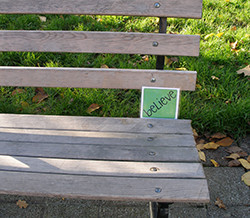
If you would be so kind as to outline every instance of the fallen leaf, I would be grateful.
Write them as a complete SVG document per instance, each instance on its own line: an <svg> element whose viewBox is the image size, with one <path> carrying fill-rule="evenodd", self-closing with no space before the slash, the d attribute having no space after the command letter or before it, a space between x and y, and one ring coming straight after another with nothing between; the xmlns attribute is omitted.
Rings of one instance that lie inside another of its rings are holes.
<svg viewBox="0 0 250 218"><path fill-rule="evenodd" d="M220 200L217 196L215 204L216 205L220 208L222 208L226 210L227 208L224 204L222 200Z"/></svg>
<svg viewBox="0 0 250 218"><path fill-rule="evenodd" d="M101 65L101 68L109 68L106 64L102 64L104 65Z"/></svg>
<svg viewBox="0 0 250 218"><path fill-rule="evenodd" d="M41 93L36 95L32 98L32 102L36 103L40 103L45 99L49 97L49 95L45 93Z"/></svg>
<svg viewBox="0 0 250 218"><path fill-rule="evenodd" d="M27 102L23 101L22 103L21 101L22 108L24 109L29 107L29 104Z"/></svg>
<svg viewBox="0 0 250 218"><path fill-rule="evenodd" d="M214 159L210 159L210 160L213 164L215 167L219 167L220 166Z"/></svg>
<svg viewBox="0 0 250 218"><path fill-rule="evenodd" d="M19 199L16 203L17 206L19 206L19 208L27 208L28 204L27 205L26 201L23 201Z"/></svg>
<svg viewBox="0 0 250 218"><path fill-rule="evenodd" d="M205 163L206 161L206 157L204 152L200 151L198 151L198 153L200 160L204 161Z"/></svg>
<svg viewBox="0 0 250 218"><path fill-rule="evenodd" d="M226 156L227 159L233 159L235 160L241 157L240 156L238 153L233 153L229 156Z"/></svg>
<svg viewBox="0 0 250 218"><path fill-rule="evenodd" d="M250 154L247 159L248 162L250 162Z"/></svg>
<svg viewBox="0 0 250 218"><path fill-rule="evenodd" d="M212 79L215 80L219 80L219 78L215 76L211 76Z"/></svg>
<svg viewBox="0 0 250 218"><path fill-rule="evenodd" d="M233 161L229 161L228 164L229 167L240 166L241 164L239 160L231 160Z"/></svg>
<svg viewBox="0 0 250 218"><path fill-rule="evenodd" d="M216 142L218 144L221 146L226 147L231 145L231 144L235 141L230 138L230 137L226 137L228 138L225 138L221 140Z"/></svg>
<svg viewBox="0 0 250 218"><path fill-rule="evenodd" d="M226 135L219 132L214 134L210 137L213 139L221 139L226 137Z"/></svg>
<svg viewBox="0 0 250 218"><path fill-rule="evenodd" d="M232 153L236 153L244 151L239 147L235 146L233 146L228 148L227 149L226 151L231 154ZM217 141L217 143L218 143L218 142Z"/></svg>
<svg viewBox="0 0 250 218"><path fill-rule="evenodd" d="M237 27L235 26L234 25L231 29L232 31L236 31Z"/></svg>
<svg viewBox="0 0 250 218"><path fill-rule="evenodd" d="M199 136L196 130L192 128L193 135L194 137L198 137Z"/></svg>
<svg viewBox="0 0 250 218"><path fill-rule="evenodd" d="M220 38L224 33L225 32L222 32L217 34L215 35Z"/></svg>
<svg viewBox="0 0 250 218"><path fill-rule="evenodd" d="M173 62L170 57L169 59L166 55L165 57L165 65L170 66Z"/></svg>
<svg viewBox="0 0 250 218"><path fill-rule="evenodd" d="M41 94L45 93L44 89L41 87L37 87L35 90L35 91L37 94Z"/></svg>
<svg viewBox="0 0 250 218"><path fill-rule="evenodd" d="M184 67L180 68L175 68L175 70L185 71L188 70Z"/></svg>
<svg viewBox="0 0 250 218"><path fill-rule="evenodd" d="M214 33L211 33L207 35L203 38L206 40L211 37L214 36Z"/></svg>
<svg viewBox="0 0 250 218"><path fill-rule="evenodd" d="M248 155L245 151L241 151L236 153L241 157L247 157Z"/></svg>
<svg viewBox="0 0 250 218"><path fill-rule="evenodd" d="M238 45L238 41L232 43L230 43L230 47L233 49L237 49L236 48Z"/></svg>
<svg viewBox="0 0 250 218"><path fill-rule="evenodd" d="M12 96L16 95L17 93L21 93L25 92L25 90L17 88L18 89L16 89L12 92Z"/></svg>
<svg viewBox="0 0 250 218"><path fill-rule="evenodd" d="M249 186L250 186L250 171L248 172L246 172L246 173L242 175L241 180L245 182L244 183Z"/></svg>
<svg viewBox="0 0 250 218"><path fill-rule="evenodd" d="M146 55L142 57L143 60L147 62L149 61L149 59L148 55Z"/></svg>
<svg viewBox="0 0 250 218"><path fill-rule="evenodd" d="M196 84L196 88L200 88L201 90L202 86L200 84Z"/></svg>
<svg viewBox="0 0 250 218"><path fill-rule="evenodd" d="M243 167L248 170L250 169L250 164L247 160L243 159L238 159Z"/></svg>
<svg viewBox="0 0 250 218"><path fill-rule="evenodd" d="M97 104L94 103L90 105L86 111L88 113L90 113L100 108L101 106Z"/></svg>
<svg viewBox="0 0 250 218"><path fill-rule="evenodd" d="M204 146L204 144L197 144L196 147L198 151L205 149L203 148Z"/></svg>
<svg viewBox="0 0 250 218"><path fill-rule="evenodd" d="M46 22L46 17L44 16L39 16L39 17L42 22Z"/></svg>
<svg viewBox="0 0 250 218"><path fill-rule="evenodd" d="M170 59L174 62L178 62L179 61L177 57L171 57Z"/></svg>
<svg viewBox="0 0 250 218"><path fill-rule="evenodd" d="M237 71L238 74L244 73L246 77L247 76L250 76L250 65L249 65L244 68Z"/></svg>
<svg viewBox="0 0 250 218"><path fill-rule="evenodd" d="M201 138L197 138L196 140L196 144L204 144L205 142L205 140Z"/></svg>
<svg viewBox="0 0 250 218"><path fill-rule="evenodd" d="M203 148L206 149L217 149L220 145L217 144L213 142L208 142L210 143L205 144Z"/></svg>

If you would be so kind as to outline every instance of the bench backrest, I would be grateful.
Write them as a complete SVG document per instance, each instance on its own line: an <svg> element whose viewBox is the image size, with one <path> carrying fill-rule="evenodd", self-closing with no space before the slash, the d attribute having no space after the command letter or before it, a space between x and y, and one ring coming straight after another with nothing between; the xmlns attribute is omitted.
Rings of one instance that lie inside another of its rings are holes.
<svg viewBox="0 0 250 218"><path fill-rule="evenodd" d="M159 55L190 56L199 56L199 45L200 37L197 35L185 35L154 33L108 32L77 31L50 31L0 30L0 51L53 52L96 53L144 54ZM182 90L194 90L196 81L196 72L178 71L140 70L131 69L79 68L58 68L26 67L0 67L0 86L31 86L54 87L103 88L114 88L139 89L143 86L165 87L178 88ZM156 1L146 0L69 0L65 1L59 0L0 0L0 14L79 14L144 16L167 17L196 18L201 18L202 0L187 0L183 1L175 0Z"/></svg>

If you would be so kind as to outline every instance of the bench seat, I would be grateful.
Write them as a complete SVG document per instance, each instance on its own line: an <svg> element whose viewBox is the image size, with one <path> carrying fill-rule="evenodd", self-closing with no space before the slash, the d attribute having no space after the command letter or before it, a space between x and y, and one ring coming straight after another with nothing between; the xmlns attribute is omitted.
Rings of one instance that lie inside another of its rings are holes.
<svg viewBox="0 0 250 218"><path fill-rule="evenodd" d="M147 201L160 202L195 202L205 203L209 201L209 194L207 184L195 145L189 120L171 120L128 118L56 116L4 114L0 114L0 194L9 194L91 199Z"/></svg>

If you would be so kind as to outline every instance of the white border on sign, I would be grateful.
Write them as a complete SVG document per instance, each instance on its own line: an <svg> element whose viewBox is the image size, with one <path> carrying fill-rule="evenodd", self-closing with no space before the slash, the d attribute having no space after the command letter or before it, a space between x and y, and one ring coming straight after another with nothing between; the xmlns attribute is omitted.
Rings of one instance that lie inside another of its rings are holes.
<svg viewBox="0 0 250 218"><path fill-rule="evenodd" d="M142 86L141 99L141 103L140 118L147 119L172 119L170 118L159 118L143 117L143 104L144 100L143 102L144 91L145 87L147 89L159 89L172 90L176 90L177 92L176 108L175 117L174 119L178 119L179 109L179 103L180 89L178 88L173 88L157 87L152 87Z"/></svg>

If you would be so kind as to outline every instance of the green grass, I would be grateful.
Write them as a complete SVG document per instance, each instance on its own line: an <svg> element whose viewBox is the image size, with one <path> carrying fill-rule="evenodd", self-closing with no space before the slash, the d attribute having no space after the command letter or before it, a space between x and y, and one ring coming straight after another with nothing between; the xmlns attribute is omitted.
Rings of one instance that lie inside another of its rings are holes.
<svg viewBox="0 0 250 218"><path fill-rule="evenodd" d="M203 0L203 14L202 19L168 19L168 32L186 34L197 34L201 36L200 57L179 57L179 61L165 67L165 69L172 69L184 67L188 70L194 70L198 72L196 92L182 92L180 108L180 119L192 119L192 126L201 134L208 132L223 132L237 138L242 137L250 131L250 86L250 79L242 75L238 75L236 71L250 64L250 19L249 15L250 7L250 1L244 0L220 0ZM86 111L93 102L103 107L91 113L91 116L130 117L139 117L140 99L140 90L116 90L61 88L43 88L49 97L40 103L33 103L32 99L35 95L35 88L27 87L18 87L25 91L12 96L12 94L16 87L1 87L0 94L0 113L56 114L61 115L77 115L90 116ZM14 30L18 29L31 30L64 30L107 31L156 32L158 18L146 18L123 16L81 16L59 15L46 15L46 22L42 22L38 15L0 15L0 29ZM143 55L86 54L10 52L1 52L0 57L0 65L13 66L68 67L94 67L98 68L105 64L110 67L122 68L155 69L155 56L149 56L149 61L143 61ZM238 42L236 51L232 51L229 43ZM224 33L219 38L218 33ZM214 34L209 37L205 37L209 34ZM219 79L213 79L212 75Z"/></svg>

